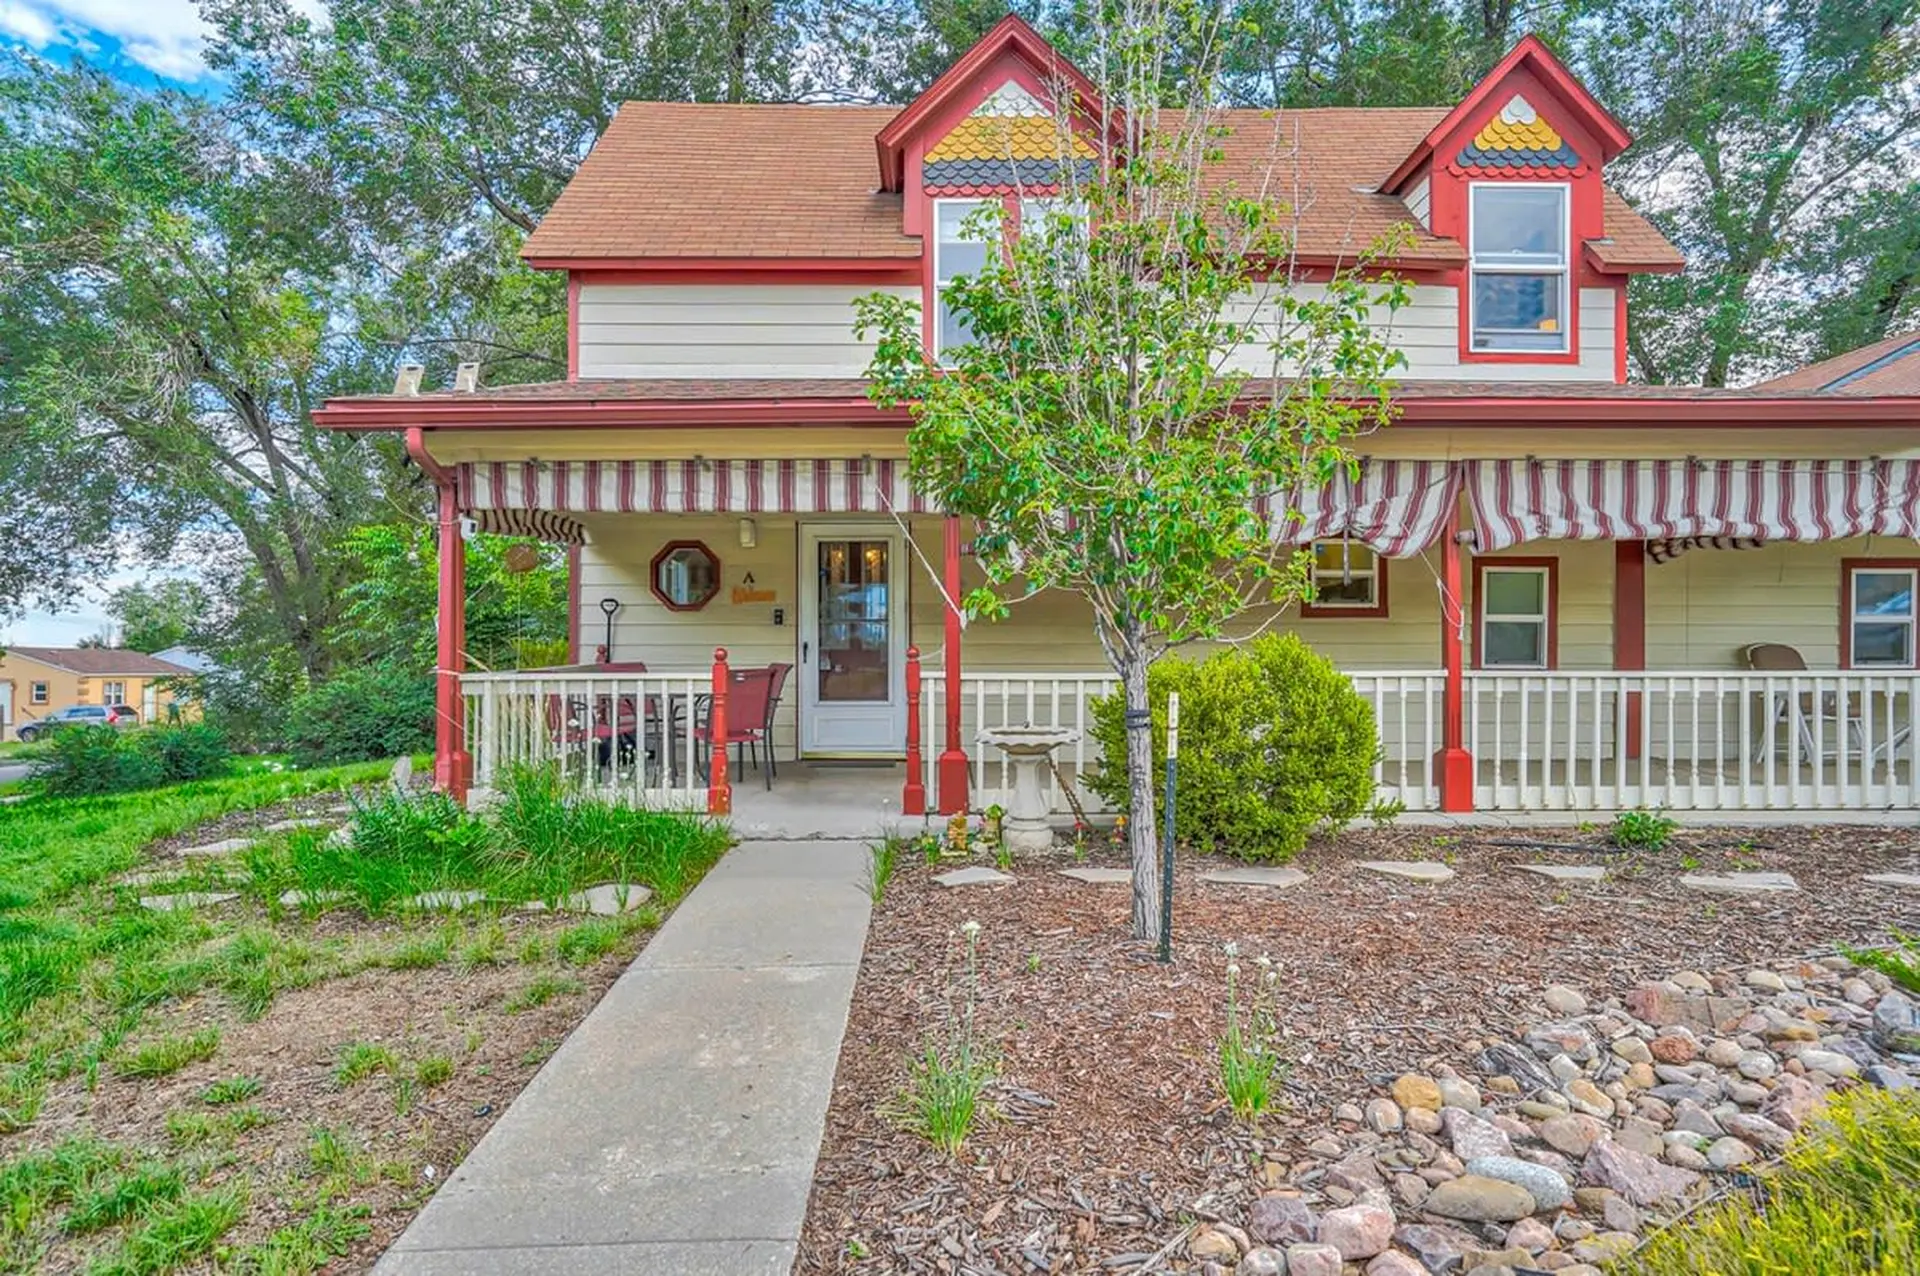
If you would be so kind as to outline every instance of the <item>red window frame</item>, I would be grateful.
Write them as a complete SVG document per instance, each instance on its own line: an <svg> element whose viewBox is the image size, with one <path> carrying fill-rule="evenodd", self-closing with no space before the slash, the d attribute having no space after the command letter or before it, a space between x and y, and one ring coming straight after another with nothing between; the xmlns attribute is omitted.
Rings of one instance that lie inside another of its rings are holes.
<svg viewBox="0 0 1920 1276"><path fill-rule="evenodd" d="M1558 593L1559 559L1553 556L1497 556L1493 557L1476 557L1473 561L1472 590L1472 668L1479 670L1486 667L1483 663L1484 605L1485 596L1484 579L1486 570L1508 568L1543 569L1546 576L1546 610L1545 665L1540 667L1492 666L1493 672L1550 672L1558 669L1558 631L1560 616Z"/></svg>
<svg viewBox="0 0 1920 1276"><path fill-rule="evenodd" d="M1861 570L1912 571L1916 573L1916 586L1920 588L1920 558L1884 558L1849 557L1841 559L1839 606L1839 667L1843 669L1855 668L1852 657L1854 577ZM1894 671L1920 669L1920 619L1916 619L1914 639L1914 662L1907 665L1869 665L1860 667L1867 670Z"/></svg>
<svg viewBox="0 0 1920 1276"><path fill-rule="evenodd" d="M1370 547L1366 547L1374 556L1375 601L1368 606L1330 605L1302 601L1299 612L1302 619L1352 619L1385 618L1389 615L1388 598L1388 559ZM1308 547L1310 554L1314 544L1330 543L1323 541L1309 543Z"/></svg>

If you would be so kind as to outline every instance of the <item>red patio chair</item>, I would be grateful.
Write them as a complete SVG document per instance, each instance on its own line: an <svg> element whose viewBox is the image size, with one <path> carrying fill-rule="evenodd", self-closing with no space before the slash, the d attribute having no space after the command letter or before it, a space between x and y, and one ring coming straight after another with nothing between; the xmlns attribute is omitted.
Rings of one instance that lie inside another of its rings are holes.
<svg viewBox="0 0 1920 1276"><path fill-rule="evenodd" d="M711 701L703 703L701 720L696 723L697 738L710 751L714 744L735 746L736 767L741 766L743 753L751 756L769 791L776 768L771 737L774 717L785 682L792 669L791 664L776 664L761 668L736 669L732 671L728 693L726 739L716 742L711 725ZM760 761L759 746L764 743L767 749L765 766Z"/></svg>

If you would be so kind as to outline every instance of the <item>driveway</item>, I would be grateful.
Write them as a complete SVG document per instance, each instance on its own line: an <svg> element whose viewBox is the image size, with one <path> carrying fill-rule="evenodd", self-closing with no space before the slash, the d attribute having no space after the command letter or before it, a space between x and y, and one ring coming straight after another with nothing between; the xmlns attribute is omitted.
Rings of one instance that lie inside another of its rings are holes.
<svg viewBox="0 0 1920 1276"><path fill-rule="evenodd" d="M6 784L26 778L30 769L30 764L24 763L8 763L0 762L0 784Z"/></svg>

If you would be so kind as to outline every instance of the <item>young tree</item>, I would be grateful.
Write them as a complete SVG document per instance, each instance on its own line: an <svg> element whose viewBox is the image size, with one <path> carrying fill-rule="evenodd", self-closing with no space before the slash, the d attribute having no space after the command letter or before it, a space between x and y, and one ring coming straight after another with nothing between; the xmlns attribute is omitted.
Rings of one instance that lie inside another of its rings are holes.
<svg viewBox="0 0 1920 1276"><path fill-rule="evenodd" d="M189 641L203 626L211 609L211 600L205 588L195 580L167 579L148 584L136 584L116 590L106 603L106 611L119 625L120 646L133 650L152 653Z"/></svg>
<svg viewBox="0 0 1920 1276"><path fill-rule="evenodd" d="M1146 670L1176 645L1218 637L1232 618L1301 597L1307 589L1303 559L1286 541L1287 501L1351 463L1346 440L1389 419L1389 377L1398 360L1369 316L1404 303L1405 285L1350 269L1309 288L1296 272L1282 137L1271 172L1222 176L1215 31L1208 6L1183 0L1106 0L1092 16L1085 50L1095 101L1077 101L1063 83L1054 90L1059 162L1026 197L1017 227L1004 226L997 205L972 219L972 233L987 243L977 272L945 289L946 326L971 335L940 364L926 355L916 304L884 294L861 299L858 324L878 337L870 392L879 402L911 404L910 462L916 483L945 509L976 521L974 544L988 583L964 601L974 614L1001 615L1020 593L1063 588L1086 598L1100 646L1120 679L1126 708L1134 935L1147 939L1159 929L1158 857ZM1184 110L1163 109L1167 50L1177 44L1191 63L1177 74L1190 93ZM1267 375L1256 382L1231 362L1248 348L1259 351ZM1077 137L1104 152L1104 162L1074 162Z"/></svg>

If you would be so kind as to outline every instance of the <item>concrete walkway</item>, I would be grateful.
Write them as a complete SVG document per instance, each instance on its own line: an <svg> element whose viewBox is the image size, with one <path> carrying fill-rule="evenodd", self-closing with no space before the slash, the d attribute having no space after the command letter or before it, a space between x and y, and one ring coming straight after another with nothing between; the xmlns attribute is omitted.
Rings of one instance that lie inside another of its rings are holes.
<svg viewBox="0 0 1920 1276"><path fill-rule="evenodd" d="M375 1267L376 1276L467 1273L647 1273L651 1276L786 1276L794 1261L870 910L864 884L867 850L857 842L746 842L724 856Z"/></svg>

